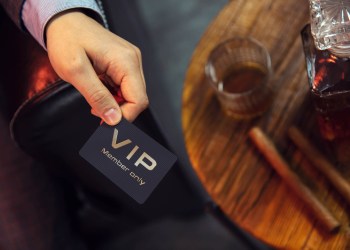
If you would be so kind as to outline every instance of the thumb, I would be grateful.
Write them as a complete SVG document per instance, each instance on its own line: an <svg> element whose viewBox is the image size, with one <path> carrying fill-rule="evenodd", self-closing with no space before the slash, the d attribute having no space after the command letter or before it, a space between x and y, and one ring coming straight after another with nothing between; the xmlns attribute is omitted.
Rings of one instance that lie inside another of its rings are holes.
<svg viewBox="0 0 350 250"><path fill-rule="evenodd" d="M85 95L82 90L81 92L91 107L104 121L105 122L110 125L116 125L122 119L121 111L119 107L114 98L106 87L101 83L99 83L99 86L95 85L95 88L88 89Z"/></svg>
<svg viewBox="0 0 350 250"><path fill-rule="evenodd" d="M98 77L90 62L87 57L79 65L79 67L74 69L74 74L69 74L68 80L84 97L91 107L107 124L112 125L118 124L122 117L122 114L119 106L110 92L104 85Z"/></svg>

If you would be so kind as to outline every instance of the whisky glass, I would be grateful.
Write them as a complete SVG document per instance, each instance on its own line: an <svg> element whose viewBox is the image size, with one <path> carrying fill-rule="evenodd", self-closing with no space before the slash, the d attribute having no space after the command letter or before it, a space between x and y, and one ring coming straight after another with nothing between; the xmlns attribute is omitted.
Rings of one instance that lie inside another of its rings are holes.
<svg viewBox="0 0 350 250"><path fill-rule="evenodd" d="M209 56L205 69L206 78L210 85L214 90L216 95L225 114L235 119L250 119L263 114L270 106L273 99L273 90L271 86L270 81L272 74L271 61L270 56L267 50L261 43L254 39L249 37L246 38L239 37L232 38L217 45L212 51Z"/></svg>

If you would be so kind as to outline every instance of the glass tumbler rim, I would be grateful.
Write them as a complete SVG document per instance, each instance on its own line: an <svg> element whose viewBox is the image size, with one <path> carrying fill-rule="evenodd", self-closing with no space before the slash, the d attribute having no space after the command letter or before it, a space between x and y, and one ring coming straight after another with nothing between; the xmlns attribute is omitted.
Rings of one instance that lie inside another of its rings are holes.
<svg viewBox="0 0 350 250"><path fill-rule="evenodd" d="M209 82L210 86L216 91L224 95L229 97L242 96L248 95L262 87L260 86L256 86L246 91L238 93L234 93L225 91L219 91L217 86L219 81L213 81L211 71L213 67L212 61L214 56L224 47L228 44L235 42L247 41L258 48L263 52L264 58L266 61L266 65L264 66L267 69L266 76L267 81L271 77L273 73L271 59L269 52L266 48L261 42L254 38L250 36L245 37L241 36L232 37L225 40L219 43L213 48L208 57L207 61L205 65L205 74L206 78Z"/></svg>

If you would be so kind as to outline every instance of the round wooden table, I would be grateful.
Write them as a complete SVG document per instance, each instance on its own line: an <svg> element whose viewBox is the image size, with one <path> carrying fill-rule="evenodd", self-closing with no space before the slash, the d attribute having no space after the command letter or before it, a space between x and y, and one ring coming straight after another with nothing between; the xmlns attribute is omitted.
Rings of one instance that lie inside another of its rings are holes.
<svg viewBox="0 0 350 250"><path fill-rule="evenodd" d="M308 23L309 16L308 1L304 0L232 0L224 8L208 28L194 51L186 76L183 93L182 122L187 151L194 169L206 190L231 220L258 238L274 247L292 249L345 249L350 248L348 241L349 208L326 180L311 165L303 155L288 138L286 131L292 125L299 127L312 141L317 142L319 137L315 123L313 106L310 102L305 63L300 34L301 29ZM216 44L233 36L251 36L262 42L271 54L274 71L274 80L277 87L277 94L271 109L261 117L248 121L236 121L226 117L220 109L219 104L205 79L204 66L210 52ZM330 233L322 229L319 222L296 195L290 190L250 142L247 133L252 126L258 126L272 138L281 153L290 164L293 170L342 224L341 230L337 233Z"/></svg>

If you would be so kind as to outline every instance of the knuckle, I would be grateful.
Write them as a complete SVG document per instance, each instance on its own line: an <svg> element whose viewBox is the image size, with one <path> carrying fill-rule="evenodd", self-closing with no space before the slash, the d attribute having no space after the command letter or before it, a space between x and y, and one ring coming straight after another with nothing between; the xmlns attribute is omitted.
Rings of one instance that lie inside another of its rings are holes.
<svg viewBox="0 0 350 250"><path fill-rule="evenodd" d="M66 71L70 74L82 74L84 70L84 63L82 58L78 56L73 58L67 63L67 66Z"/></svg>
<svg viewBox="0 0 350 250"><path fill-rule="evenodd" d="M129 47L126 51L126 52L129 57L136 58L140 58L141 54L141 52L139 48L133 45Z"/></svg>
<svg viewBox="0 0 350 250"><path fill-rule="evenodd" d="M97 104L101 105L102 104L105 102L105 92L102 90L98 89L96 90L91 92L88 98L89 98L89 101L92 105Z"/></svg>
<svg viewBox="0 0 350 250"><path fill-rule="evenodd" d="M134 50L136 54L140 59L141 56L141 51L138 47L134 46Z"/></svg>
<svg viewBox="0 0 350 250"><path fill-rule="evenodd" d="M147 97L145 98L140 102L140 106L143 110L147 108L149 105L149 100Z"/></svg>

